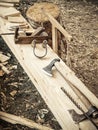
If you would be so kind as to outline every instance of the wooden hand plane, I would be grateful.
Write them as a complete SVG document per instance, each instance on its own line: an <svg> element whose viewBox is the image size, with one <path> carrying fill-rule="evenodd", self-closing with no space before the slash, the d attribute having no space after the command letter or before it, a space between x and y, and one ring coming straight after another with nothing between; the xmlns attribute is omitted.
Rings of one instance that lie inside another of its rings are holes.
<svg viewBox="0 0 98 130"><path fill-rule="evenodd" d="M42 43L44 39L45 40L46 40L50 37L48 35L44 30L46 29L42 27L40 27L36 29L33 33L31 32L27 32L27 31L23 34L19 34L19 28L16 28L14 38L16 44L31 44L33 40L35 40L39 43Z"/></svg>

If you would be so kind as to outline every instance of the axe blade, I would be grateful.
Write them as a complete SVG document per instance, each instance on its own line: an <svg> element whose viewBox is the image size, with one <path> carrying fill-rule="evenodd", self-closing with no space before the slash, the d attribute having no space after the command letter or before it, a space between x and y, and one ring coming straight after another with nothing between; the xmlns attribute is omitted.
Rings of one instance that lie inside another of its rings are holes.
<svg viewBox="0 0 98 130"><path fill-rule="evenodd" d="M52 77L53 75L51 70L49 66L47 66L42 69L45 74Z"/></svg>
<svg viewBox="0 0 98 130"><path fill-rule="evenodd" d="M53 66L54 67L56 62L60 62L60 59L58 58L53 59L50 63L50 64L43 68L43 70L45 73L46 74L49 76L53 76L52 71Z"/></svg>
<svg viewBox="0 0 98 130"><path fill-rule="evenodd" d="M68 110L72 118L75 123L78 123L86 119L87 119L84 114L78 114L75 110L71 109L72 110Z"/></svg>

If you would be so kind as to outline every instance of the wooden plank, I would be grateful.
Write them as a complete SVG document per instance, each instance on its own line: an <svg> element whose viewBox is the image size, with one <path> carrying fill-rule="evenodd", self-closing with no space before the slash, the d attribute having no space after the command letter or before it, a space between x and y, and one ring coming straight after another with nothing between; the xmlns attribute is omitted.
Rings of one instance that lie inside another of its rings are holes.
<svg viewBox="0 0 98 130"><path fill-rule="evenodd" d="M2 2L6 2L9 3L7 2L15 3L19 3L20 0L0 0Z"/></svg>
<svg viewBox="0 0 98 130"><path fill-rule="evenodd" d="M21 15L20 17L18 16L15 17L14 15L14 17L8 16L8 21L14 23L21 23L25 22L24 19L22 19Z"/></svg>
<svg viewBox="0 0 98 130"><path fill-rule="evenodd" d="M0 6L9 7L13 7L15 5L12 3L8 3L0 2Z"/></svg>
<svg viewBox="0 0 98 130"><path fill-rule="evenodd" d="M68 84L60 74L56 71L54 71L54 75L53 77L49 77L42 72L42 68L49 64L52 59L54 58L58 58L57 53L56 55L50 47L48 47L48 53L46 57L41 60L35 57L32 52L33 52L32 49L31 45L25 45L15 44L13 36L2 36L5 41L16 57L34 84L44 100L56 118L63 129L64 130L79 130L79 125L81 129L81 130L85 130L83 129L90 130L96 130L96 129L92 124L91 122L87 120L82 122L78 125L74 123L71 116L68 111L69 109L73 109L77 111L78 113L82 113L79 110L63 92L60 87L64 87L74 98L82 107L85 111L87 111L86 107L82 104L79 98L77 97ZM98 100L95 96L95 95L90 92L87 88L88 87L84 86L84 90L88 92L88 94L87 96L90 97L91 96L92 98L93 100L90 99L94 105L96 105L98 108ZM4 25L4 22L2 18L0 18L0 23L2 24L1 31L2 29L2 33L7 32L9 32ZM72 72L62 61L61 64L65 67L67 72L69 73L73 73ZM74 74L75 78L76 80L76 76ZM69 124L70 121L70 126Z"/></svg>
<svg viewBox="0 0 98 130"><path fill-rule="evenodd" d="M20 12L14 8L12 7L8 7L10 8L6 8L5 10L1 10L0 8L0 16L6 18L9 16L15 16L20 15Z"/></svg>
<svg viewBox="0 0 98 130"><path fill-rule="evenodd" d="M35 128L39 130L53 130L53 129L46 127L42 125L38 124L33 121L26 118L25 118L18 116L7 113L0 111L0 119L2 119L13 124L19 124L27 126L30 128Z"/></svg>

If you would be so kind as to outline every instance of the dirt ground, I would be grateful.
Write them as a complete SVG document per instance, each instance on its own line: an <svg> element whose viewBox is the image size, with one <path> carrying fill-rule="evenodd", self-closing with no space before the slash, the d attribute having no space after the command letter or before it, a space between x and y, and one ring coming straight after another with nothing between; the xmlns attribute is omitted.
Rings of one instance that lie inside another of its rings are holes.
<svg viewBox="0 0 98 130"><path fill-rule="evenodd" d="M94 1L79 0L75 1L69 0L46 0L46 2L52 2L58 5L61 11L60 14L60 22L65 29L69 32L69 34L73 36L73 41L72 41L68 44L67 53L66 55L65 51L65 48L61 48L61 53L61 57L66 63L76 74L94 94L98 97L98 43L98 2ZM4 54L8 56L10 56L10 58L7 65L6 66L11 72L9 75L5 74L4 76L0 77L0 110L19 116L25 117L29 119L33 120L36 122L55 129L56 130L61 130L61 128L51 112L48 107L43 100L33 84L28 77L18 62L1 37L0 38L0 51ZM30 130L30 128L24 126L18 125L13 125L4 121L0 120L0 130ZM28 7L34 3L35 2L43 2L43 0L24 0L20 2L20 6L18 8L22 13L25 18L25 13ZM36 129L31 129L34 130Z"/></svg>

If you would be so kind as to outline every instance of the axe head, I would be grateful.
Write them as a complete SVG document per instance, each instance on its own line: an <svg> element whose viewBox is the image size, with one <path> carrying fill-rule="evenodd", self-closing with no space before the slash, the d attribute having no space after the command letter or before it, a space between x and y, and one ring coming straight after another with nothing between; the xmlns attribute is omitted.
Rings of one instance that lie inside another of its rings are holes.
<svg viewBox="0 0 98 130"><path fill-rule="evenodd" d="M71 115L74 122L77 123L78 123L86 119L86 118L84 114L78 114L75 110L71 109L72 110L68 110Z"/></svg>
<svg viewBox="0 0 98 130"><path fill-rule="evenodd" d="M52 76L53 76L52 72L52 68L55 66L55 62L60 62L60 59L59 58L52 60L50 63L50 64L43 68L43 70L47 75Z"/></svg>
<svg viewBox="0 0 98 130"><path fill-rule="evenodd" d="M78 123L88 118L85 116L85 114L89 117L96 119L98 118L98 110L95 106L91 106L88 111L84 114L80 114L76 113L76 111L72 109L73 110L69 110L69 112L71 115L73 119L76 123Z"/></svg>

